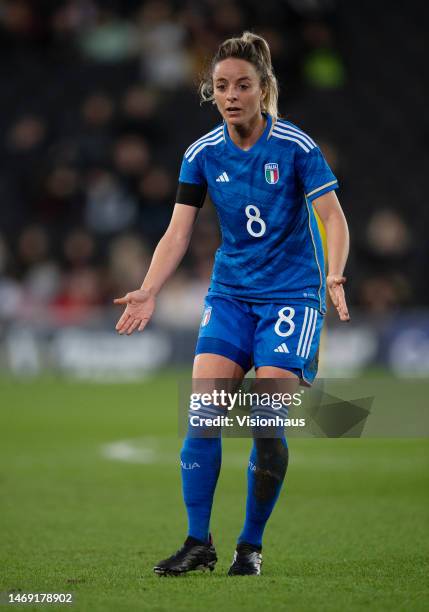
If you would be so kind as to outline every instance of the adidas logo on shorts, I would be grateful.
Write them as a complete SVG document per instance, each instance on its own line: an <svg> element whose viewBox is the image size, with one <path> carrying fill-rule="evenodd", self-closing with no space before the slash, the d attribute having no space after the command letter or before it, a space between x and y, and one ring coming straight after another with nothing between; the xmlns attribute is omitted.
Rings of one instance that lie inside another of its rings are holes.
<svg viewBox="0 0 429 612"><path fill-rule="evenodd" d="M274 352L283 353L288 353L290 352L286 344L284 342L274 349Z"/></svg>

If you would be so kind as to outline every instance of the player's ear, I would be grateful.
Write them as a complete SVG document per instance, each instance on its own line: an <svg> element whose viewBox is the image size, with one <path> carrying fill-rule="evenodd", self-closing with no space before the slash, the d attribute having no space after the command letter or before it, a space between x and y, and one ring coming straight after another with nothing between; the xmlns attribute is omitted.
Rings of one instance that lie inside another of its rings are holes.
<svg viewBox="0 0 429 612"><path fill-rule="evenodd" d="M261 104L264 102L267 95L268 90L266 85L261 84L260 88L261 90Z"/></svg>

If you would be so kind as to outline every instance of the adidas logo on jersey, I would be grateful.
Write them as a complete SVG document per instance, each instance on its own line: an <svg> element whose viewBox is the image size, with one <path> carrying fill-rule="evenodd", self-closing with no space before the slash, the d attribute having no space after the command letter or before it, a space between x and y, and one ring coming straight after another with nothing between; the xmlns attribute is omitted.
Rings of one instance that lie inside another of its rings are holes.
<svg viewBox="0 0 429 612"><path fill-rule="evenodd" d="M286 344L284 343L278 346L278 347L274 349L274 352L283 353L288 353L290 352Z"/></svg>
<svg viewBox="0 0 429 612"><path fill-rule="evenodd" d="M223 172L220 176L216 178L216 182L230 182L230 180L226 172Z"/></svg>

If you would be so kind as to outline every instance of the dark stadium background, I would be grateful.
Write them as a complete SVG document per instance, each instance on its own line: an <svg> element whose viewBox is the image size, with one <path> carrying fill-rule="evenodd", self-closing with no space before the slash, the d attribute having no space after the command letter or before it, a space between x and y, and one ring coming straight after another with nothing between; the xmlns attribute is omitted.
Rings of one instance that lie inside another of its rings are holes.
<svg viewBox="0 0 429 612"><path fill-rule="evenodd" d="M73 592L77 610L209 612L227 606L240 612L254 612L266 607L304 612L427 610L428 494L429 255L427 189L428 147L425 4L420 2L313 0L195 0L171 2L162 0L0 0L0 604L10 593ZM187 380L219 232L211 203L204 205L186 260L159 296L156 315L144 333L123 338L113 332L120 310L112 307L112 299L139 286L172 211L180 162L185 148L220 120L211 105L200 107L197 94L198 76L220 41L246 29L262 34L269 41L280 86L280 112L318 141L340 182L339 196L351 228L351 252L345 275L352 322L340 325L335 312L329 312L320 350L320 377L344 377L349 400L370 396L374 408L359 439L289 438L291 457L286 486L267 527L262 581L225 579L243 517L249 439L225 439L222 471L216 494L212 526L220 562L212 576L186 576L183 581L161 581L151 573L153 564L180 546L186 527L180 489L177 384Z"/></svg>
<svg viewBox="0 0 429 612"><path fill-rule="evenodd" d="M20 374L38 373L48 367L70 370L70 344L79 344L76 327L109 334L118 311L111 311L111 299L140 285L154 247L170 219L181 158L186 147L220 120L211 105L199 106L196 90L198 77L220 40L250 28L267 37L272 49L273 61L281 87L280 112L316 138L340 181L339 196L350 224L352 240L346 288L355 324L344 329L330 316L322 361L328 374L350 374L371 367L386 367L402 374L426 374L429 370L428 208L424 200L428 156L425 142L426 100L423 82L425 33L416 6L381 1L339 2L332 0L163 2L73 0L62 2L16 0L0 2L0 203L0 333L3 340L0 363ZM213 208L206 204L184 265L161 294L152 332L168 330L163 353L153 357L153 365L189 362L218 237ZM116 345L132 367L133 360L124 341ZM151 363L135 363L136 376Z"/></svg>

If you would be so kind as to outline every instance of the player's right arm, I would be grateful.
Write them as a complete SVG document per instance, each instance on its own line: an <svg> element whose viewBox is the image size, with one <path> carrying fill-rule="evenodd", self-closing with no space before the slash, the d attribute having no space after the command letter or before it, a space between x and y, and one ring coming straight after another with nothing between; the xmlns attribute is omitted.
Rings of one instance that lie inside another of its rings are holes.
<svg viewBox="0 0 429 612"><path fill-rule="evenodd" d="M121 334L130 334L137 329L142 332L154 312L156 297L162 287L175 271L182 260L188 248L196 219L200 208L194 205L185 205L181 203L176 203L170 223L165 233L159 242L154 252L150 266L140 289L131 292L120 298L114 300L114 304L125 305L126 307L116 326L116 330Z"/></svg>

